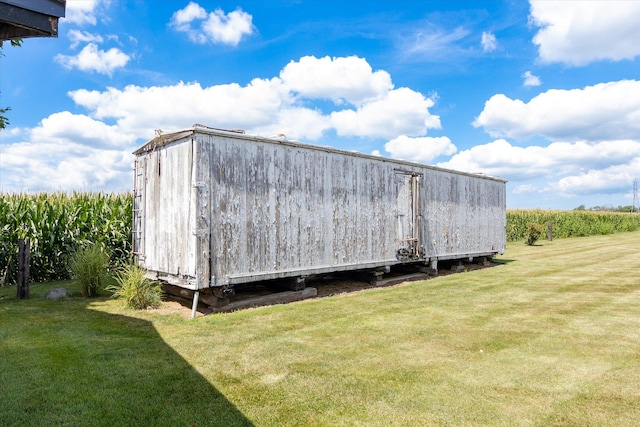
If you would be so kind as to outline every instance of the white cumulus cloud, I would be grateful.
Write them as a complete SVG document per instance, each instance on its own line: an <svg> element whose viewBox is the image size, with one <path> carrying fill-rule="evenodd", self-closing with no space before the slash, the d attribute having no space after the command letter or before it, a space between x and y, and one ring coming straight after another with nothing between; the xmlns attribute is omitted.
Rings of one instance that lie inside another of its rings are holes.
<svg viewBox="0 0 640 427"><path fill-rule="evenodd" d="M243 128L250 132L271 135L284 132L289 138L317 140L325 131L333 129L340 135L391 138L401 135L421 136L430 128L440 128L439 117L428 112L435 102L420 93L407 88L394 89L387 72L381 71L372 72L367 61L352 58L336 58L326 61L307 58L302 65L298 62L289 63L277 78L255 79L243 87L235 83L203 87L198 82L180 83L169 86L144 87L131 85L122 89L110 88L104 91L75 90L69 94L76 103L86 108L98 119L114 119L125 129L144 135L161 125L167 130L190 126L194 123L213 123L218 127ZM346 75L360 76L362 80L354 79L351 86L342 86L333 81L334 74L320 75L312 88L303 89L299 70L309 69L309 62L324 66L341 68ZM306 105L320 99L326 99L328 92L332 98L358 103L354 108L338 108L327 113Z"/></svg>
<svg viewBox="0 0 640 427"><path fill-rule="evenodd" d="M239 8L226 14L222 9L217 9L209 13L198 4L194 2L190 2L186 7L174 13L169 24L177 31L186 33L191 41L202 44L209 42L225 44L233 46L237 46L244 37L252 34L254 30L252 15Z"/></svg>
<svg viewBox="0 0 640 427"><path fill-rule="evenodd" d="M640 24L640 1L614 1L602 0L580 1L560 1L530 0L530 21L540 28L532 41L538 46L540 59L546 63L561 63L574 66L583 66L594 61L605 60L617 61L634 58L640 54Z"/></svg>
<svg viewBox="0 0 640 427"><path fill-rule="evenodd" d="M102 0L69 0L66 2L65 15L61 22L72 23L78 25L96 25L97 22L96 17L97 10Z"/></svg>
<svg viewBox="0 0 640 427"><path fill-rule="evenodd" d="M450 156L458 150L448 137L417 137L413 138L402 135L387 142L384 147L387 152L390 153L392 158L423 163L429 163L438 157L443 156Z"/></svg>
<svg viewBox="0 0 640 427"><path fill-rule="evenodd" d="M94 43L89 43L76 55L71 56L59 54L55 56L55 60L67 69L77 69L87 72L95 72L111 76L116 69L124 67L130 61L130 56L126 54L117 48L112 48L108 50L102 50Z"/></svg>
<svg viewBox="0 0 640 427"><path fill-rule="evenodd" d="M496 38L494 34L490 32L483 32L481 38L481 43L484 52L491 52L497 49L497 42Z"/></svg>
<svg viewBox="0 0 640 427"><path fill-rule="evenodd" d="M588 86L582 89L562 90L551 90L541 93L526 103L518 99L511 99L503 94L494 95L486 102L483 110L472 124L476 127L482 127L493 137L510 137L518 139L524 139L539 135L552 139L573 140L595 140L637 138L640 133L640 81L632 80L624 80Z"/></svg>
<svg viewBox="0 0 640 427"><path fill-rule="evenodd" d="M534 75L529 71L526 71L522 76L524 80L523 85L526 87L532 87L541 85L541 81L539 77Z"/></svg>
<svg viewBox="0 0 640 427"><path fill-rule="evenodd" d="M96 43L102 43L104 39L101 35L97 34L93 34L85 31L75 30L77 29L70 29L67 35L71 42L70 48L74 49L81 43L87 43L91 42Z"/></svg>
<svg viewBox="0 0 640 427"><path fill-rule="evenodd" d="M182 9L175 12L172 17L170 24L174 26L178 31L189 32L191 24L194 20L205 19L207 16L207 11L198 4L194 2L190 2L186 7Z"/></svg>
<svg viewBox="0 0 640 427"><path fill-rule="evenodd" d="M130 133L124 133L116 126L108 125L101 121L93 119L85 115L73 114L67 111L52 114L43 120L39 126L31 130L31 135L30 139L34 141L49 142L61 144L71 144L76 143L80 145L98 148L107 148L130 147L136 142L136 137Z"/></svg>
<svg viewBox="0 0 640 427"><path fill-rule="evenodd" d="M330 113L332 125L340 136L362 136L392 138L401 134L412 136L424 135L429 128L441 128L439 116L433 115L428 110L434 105L434 101L417 92L407 88L399 88L390 91L380 98L362 105L355 110L351 109L337 111Z"/></svg>
<svg viewBox="0 0 640 427"><path fill-rule="evenodd" d="M322 99L331 99L338 104L345 101L355 105L361 105L365 100L375 98L385 94L393 88L391 77L386 71L381 70L373 71L367 60L355 56L332 58L328 56L317 58L313 56L305 56L296 61L292 61L284 67L279 76L289 89L304 97Z"/></svg>
<svg viewBox="0 0 640 427"><path fill-rule="evenodd" d="M640 163L640 142L633 140L616 140L597 142L580 141L576 142L554 142L546 146L535 145L524 147L515 146L502 138L486 144L479 145L455 154L449 161L437 164L442 167L475 173L483 173L494 176L499 176L511 181L522 181L543 178L549 182L543 191L553 191L564 195L608 193L618 191L622 188L629 188ZM517 193L538 190L533 184L529 183L516 187Z"/></svg>
<svg viewBox="0 0 640 427"><path fill-rule="evenodd" d="M281 108L277 113L274 121L256 126L251 129L253 133L270 137L282 135L289 139L306 139L314 141L322 137L324 132L331 127L329 118L323 115L320 111L307 108L293 107Z"/></svg>
<svg viewBox="0 0 640 427"><path fill-rule="evenodd" d="M630 162L620 165L614 165L603 169L595 170L589 170L583 173L564 177L549 185L549 189L557 191L563 195L580 195L605 194L613 192L624 193L628 191L632 188L632 184L636 178L640 169L640 156L632 158Z"/></svg>
<svg viewBox="0 0 640 427"><path fill-rule="evenodd" d="M180 82L174 85L145 87L130 85L123 89L109 88L105 91L90 91L82 89L69 93L76 103L88 109L98 119L116 119L119 126L140 135L152 135L155 128L162 127L165 131L187 127L197 123L209 124L213 123L216 127L254 129L278 123L278 112L290 104L287 93L279 79L255 79L245 86L241 86L235 83L203 87L198 82Z"/></svg>
<svg viewBox="0 0 640 427"><path fill-rule="evenodd" d="M19 191L53 191L74 189L79 190L100 190L106 187L118 190L128 189L130 185L130 175L132 160L130 153L135 147L136 136L121 132L117 126L111 126L83 115L79 115L64 111L50 115L28 133L27 139L15 143L2 145L2 168L0 168L0 180L3 189L9 188Z"/></svg>

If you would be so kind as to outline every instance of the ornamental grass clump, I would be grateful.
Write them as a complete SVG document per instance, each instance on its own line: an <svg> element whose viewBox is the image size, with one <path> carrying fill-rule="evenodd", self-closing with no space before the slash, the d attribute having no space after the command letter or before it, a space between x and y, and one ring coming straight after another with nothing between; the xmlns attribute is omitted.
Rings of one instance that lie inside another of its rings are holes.
<svg viewBox="0 0 640 427"><path fill-rule="evenodd" d="M94 297L98 295L103 288L107 278L107 271L109 264L109 258L107 254L103 252L99 245L95 244L79 250L72 256L70 267L74 278L80 283L82 295L86 297Z"/></svg>
<svg viewBox="0 0 640 427"><path fill-rule="evenodd" d="M145 270L134 264L127 264L119 269L115 275L116 284L111 285L106 289L112 293L114 298L123 299L126 307L135 309L158 308L162 301L162 292L161 285L158 281L153 281L145 277Z"/></svg>

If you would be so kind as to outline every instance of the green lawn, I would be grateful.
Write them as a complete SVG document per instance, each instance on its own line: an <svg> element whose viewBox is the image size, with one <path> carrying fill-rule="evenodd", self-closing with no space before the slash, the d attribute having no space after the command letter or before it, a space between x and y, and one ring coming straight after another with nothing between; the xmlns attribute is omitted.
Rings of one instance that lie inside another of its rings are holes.
<svg viewBox="0 0 640 427"><path fill-rule="evenodd" d="M49 287L70 286L69 282L31 286L32 300L16 301L14 287L0 289L0 425L246 425L371 426L442 425L461 426L510 425L636 426L640 413L640 231L595 237L558 240L531 247L518 243L509 243L502 266L386 288L187 320L176 314L161 314L156 311L133 312L121 308L116 300L72 298L62 301L47 301L42 298Z"/></svg>

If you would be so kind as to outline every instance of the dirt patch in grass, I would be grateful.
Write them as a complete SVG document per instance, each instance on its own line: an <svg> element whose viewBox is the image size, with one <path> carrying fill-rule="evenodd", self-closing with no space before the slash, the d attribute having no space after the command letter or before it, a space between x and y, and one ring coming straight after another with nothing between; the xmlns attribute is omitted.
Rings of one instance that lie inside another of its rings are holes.
<svg viewBox="0 0 640 427"><path fill-rule="evenodd" d="M177 314L186 319L191 318L191 307L186 305L186 301L179 301L176 299L167 299L162 302L161 306L155 309L148 309L148 311L159 314L164 315L168 315ZM197 314L202 315L202 312Z"/></svg>

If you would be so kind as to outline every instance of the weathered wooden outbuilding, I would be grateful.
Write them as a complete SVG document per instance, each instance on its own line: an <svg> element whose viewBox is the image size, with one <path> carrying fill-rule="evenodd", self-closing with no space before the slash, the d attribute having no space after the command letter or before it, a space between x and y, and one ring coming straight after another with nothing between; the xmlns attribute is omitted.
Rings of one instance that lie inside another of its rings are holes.
<svg viewBox="0 0 640 427"><path fill-rule="evenodd" d="M233 293L234 285L247 282L299 277L346 270L381 269L401 263L420 263L435 269L440 260L491 257L505 250L506 202L506 182L498 178L459 172L413 163L283 140L246 135L241 131L227 131L195 126L182 131L159 135L136 151L135 170L133 247L140 264L153 277L196 292L207 289L223 301Z"/></svg>

